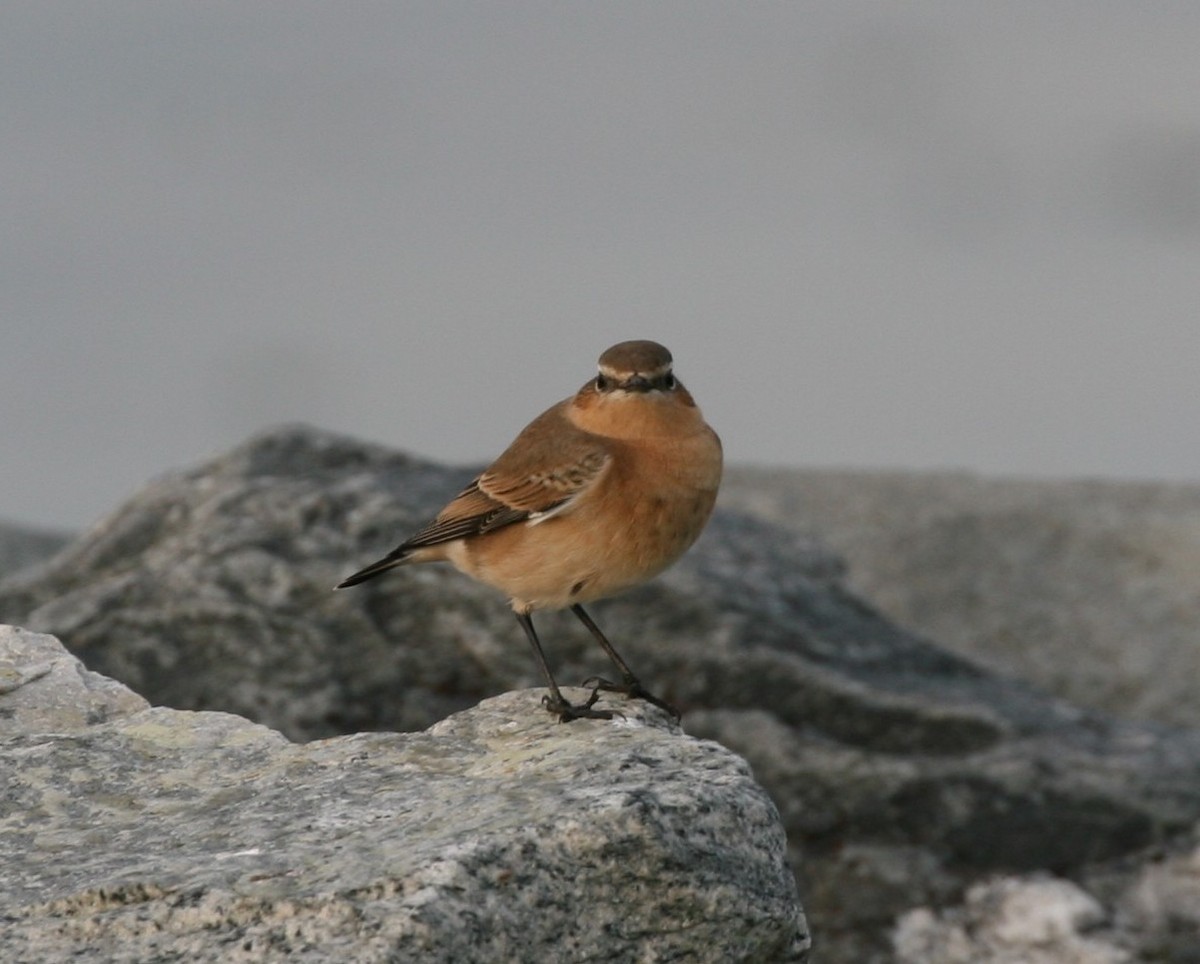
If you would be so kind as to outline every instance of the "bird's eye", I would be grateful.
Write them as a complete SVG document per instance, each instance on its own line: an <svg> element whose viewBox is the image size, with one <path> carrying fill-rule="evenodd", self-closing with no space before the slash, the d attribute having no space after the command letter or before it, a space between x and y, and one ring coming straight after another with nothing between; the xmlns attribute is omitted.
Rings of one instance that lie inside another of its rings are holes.
<svg viewBox="0 0 1200 964"><path fill-rule="evenodd" d="M595 380L595 386L598 391L604 391L608 389L610 383L608 378L602 374L599 374Z"/></svg>
<svg viewBox="0 0 1200 964"><path fill-rule="evenodd" d="M673 374L666 374L662 380L664 387L669 390L674 389L677 383Z"/></svg>

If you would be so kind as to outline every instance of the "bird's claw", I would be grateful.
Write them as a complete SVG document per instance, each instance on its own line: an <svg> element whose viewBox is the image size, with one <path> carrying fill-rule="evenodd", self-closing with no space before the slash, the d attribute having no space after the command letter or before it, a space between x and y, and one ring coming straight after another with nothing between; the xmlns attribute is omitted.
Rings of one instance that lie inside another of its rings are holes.
<svg viewBox="0 0 1200 964"><path fill-rule="evenodd" d="M663 710L677 722L681 719L681 712L671 704L647 691L636 677L629 676L621 683L614 683L600 676L592 676L583 681L582 686L586 688L591 687L593 691L587 705L594 703L601 691L620 693L632 699L639 699L652 704Z"/></svg>
<svg viewBox="0 0 1200 964"><path fill-rule="evenodd" d="M542 697L542 706L550 712L558 715L560 722L565 723L577 719L600 719L611 720L614 716L614 711L598 710L593 708L599 697L599 689L595 689L584 704L572 704L560 695L558 697L548 694Z"/></svg>

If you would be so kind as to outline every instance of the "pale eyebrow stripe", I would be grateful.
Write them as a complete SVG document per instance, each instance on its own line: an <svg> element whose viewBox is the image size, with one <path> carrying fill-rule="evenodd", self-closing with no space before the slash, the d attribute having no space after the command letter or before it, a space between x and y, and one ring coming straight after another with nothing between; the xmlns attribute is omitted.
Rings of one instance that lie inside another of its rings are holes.
<svg viewBox="0 0 1200 964"><path fill-rule="evenodd" d="M617 370L605 365L599 366L599 372L607 376L618 380L636 374L642 374L646 377L652 378L667 374L672 371L672 364L665 364L644 372L637 372L625 370Z"/></svg>

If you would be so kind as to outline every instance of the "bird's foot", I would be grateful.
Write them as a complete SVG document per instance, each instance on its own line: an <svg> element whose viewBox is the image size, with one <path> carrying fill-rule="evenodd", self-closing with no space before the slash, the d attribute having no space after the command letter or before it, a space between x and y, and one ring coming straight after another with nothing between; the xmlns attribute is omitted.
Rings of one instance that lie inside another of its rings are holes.
<svg viewBox="0 0 1200 964"><path fill-rule="evenodd" d="M589 706L597 699L601 691L620 693L634 699L639 699L652 704L665 711L677 722L682 718L679 710L669 703L646 690L637 678L632 676L626 677L622 683L615 683L598 676L594 676L589 678L582 683L582 687L591 687L593 691L588 703Z"/></svg>
<svg viewBox="0 0 1200 964"><path fill-rule="evenodd" d="M600 719L611 720L614 716L614 711L598 710L593 708L599 697L599 689L595 689L584 704L573 704L562 697L560 693L548 694L542 698L542 706L550 712L558 715L559 721L565 723L577 719Z"/></svg>

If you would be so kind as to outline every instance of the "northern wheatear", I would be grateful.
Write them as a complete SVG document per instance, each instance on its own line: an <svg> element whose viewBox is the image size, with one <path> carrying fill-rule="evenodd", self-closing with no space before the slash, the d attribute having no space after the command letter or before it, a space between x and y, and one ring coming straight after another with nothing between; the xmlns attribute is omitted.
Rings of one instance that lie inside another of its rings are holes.
<svg viewBox="0 0 1200 964"><path fill-rule="evenodd" d="M717 434L706 424L691 395L672 374L672 357L666 348L649 340L619 342L599 356L599 373L572 397L561 401L531 422L502 454L431 521L384 558L345 579L336 588L353 586L399 565L446 560L466 574L507 594L550 690L542 704L565 721L580 718L611 718L613 713L593 708L603 689L650 701L679 717L669 704L647 692L581 605L614 594L647 581L673 563L698 537L713 509L722 471L722 450ZM533 610L571 608L623 676L619 685L593 676L594 689L585 704L568 703L556 684L532 623Z"/></svg>

